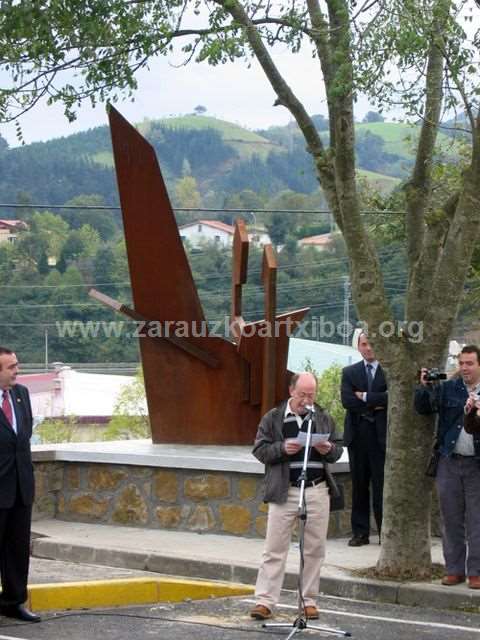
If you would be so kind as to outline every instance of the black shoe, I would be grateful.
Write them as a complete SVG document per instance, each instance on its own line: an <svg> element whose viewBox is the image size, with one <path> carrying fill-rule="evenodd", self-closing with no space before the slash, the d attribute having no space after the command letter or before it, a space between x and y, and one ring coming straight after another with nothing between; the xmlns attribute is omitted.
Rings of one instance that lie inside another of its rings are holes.
<svg viewBox="0 0 480 640"><path fill-rule="evenodd" d="M10 605L0 607L0 613L7 617L13 618L27 622L40 622L42 617L30 611L22 605Z"/></svg>
<svg viewBox="0 0 480 640"><path fill-rule="evenodd" d="M369 544L369 540L368 536L362 535L355 535L348 541L348 546L355 547L357 547Z"/></svg>

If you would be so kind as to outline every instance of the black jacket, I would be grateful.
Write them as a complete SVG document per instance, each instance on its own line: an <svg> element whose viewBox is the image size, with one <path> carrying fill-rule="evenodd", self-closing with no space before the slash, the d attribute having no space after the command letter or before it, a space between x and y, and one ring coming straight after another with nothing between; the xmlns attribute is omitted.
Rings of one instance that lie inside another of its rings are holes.
<svg viewBox="0 0 480 640"><path fill-rule="evenodd" d="M341 402L346 411L344 427L344 443L347 447L352 443L355 437L359 423L362 418L374 423L378 441L381 446L386 447L387 427L387 411L388 397L386 381L382 367L378 365L372 386L372 390L367 393L367 401L360 400L355 396L355 391L366 392L368 385L365 364L363 360L343 368L341 386Z"/></svg>
<svg viewBox="0 0 480 640"><path fill-rule="evenodd" d="M32 505L34 497L34 476L30 445L30 440L32 433L32 413L28 389L22 385L17 384L12 387L11 392L17 423L17 435L9 424L2 410L0 408L0 508L11 508L14 503L18 486L23 504Z"/></svg>

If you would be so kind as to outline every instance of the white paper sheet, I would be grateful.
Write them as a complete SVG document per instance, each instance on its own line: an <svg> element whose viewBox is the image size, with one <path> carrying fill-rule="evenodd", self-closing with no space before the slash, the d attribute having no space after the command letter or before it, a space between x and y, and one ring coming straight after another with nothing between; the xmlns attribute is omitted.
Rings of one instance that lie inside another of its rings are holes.
<svg viewBox="0 0 480 640"><path fill-rule="evenodd" d="M311 446L314 446L322 442L327 442L330 436L330 433L312 433L311 436ZM307 439L307 433L303 431L299 431L297 437L293 438L288 438L287 441L299 444L303 447L306 445Z"/></svg>

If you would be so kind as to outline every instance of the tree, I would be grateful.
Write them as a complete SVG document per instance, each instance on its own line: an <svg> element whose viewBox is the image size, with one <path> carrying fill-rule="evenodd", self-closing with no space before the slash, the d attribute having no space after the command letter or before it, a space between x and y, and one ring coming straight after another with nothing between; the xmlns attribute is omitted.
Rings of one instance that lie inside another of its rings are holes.
<svg viewBox="0 0 480 640"><path fill-rule="evenodd" d="M78 207L85 206L90 207L85 209L72 210L67 209L62 213L62 217L66 220L73 229L77 229L86 224L97 230L102 240L104 241L108 240L114 236L117 230L117 226L114 220L114 216L111 212L100 209L93 209L94 206L105 207L105 201L103 197L97 194L89 194L77 196L64 203L67 206L74 206Z"/></svg>
<svg viewBox="0 0 480 640"><path fill-rule="evenodd" d="M392 172L388 165L397 162L402 159L397 155L386 153L384 149L385 143L383 138L367 130L361 132L357 135L356 148L358 164L364 169L375 171L386 174L391 174Z"/></svg>
<svg viewBox="0 0 480 640"><path fill-rule="evenodd" d="M134 381L123 387L118 397L114 407L112 418L105 432L105 440L131 439L146 438L150 435L150 424L147 409L144 382L141 369L136 375Z"/></svg>
<svg viewBox="0 0 480 640"><path fill-rule="evenodd" d="M48 257L58 258L69 232L68 224L59 216L47 211L41 213L37 212L33 213L29 225L29 230L21 234L17 244L18 255L24 260L36 266L40 263L45 267L45 260L48 261Z"/></svg>
<svg viewBox="0 0 480 640"><path fill-rule="evenodd" d="M94 262L93 279L96 284L95 285L104 293L115 298L118 294L118 286L114 283L119 282L117 275L117 263L114 251L112 247L107 245L99 248L95 256Z"/></svg>
<svg viewBox="0 0 480 640"><path fill-rule="evenodd" d="M72 119L79 99L114 99L121 92L135 90L135 72L158 53L169 53L176 39L183 38L185 58L217 64L254 55L276 95L276 104L290 111L304 139L328 206L345 241L351 265L352 294L359 316L367 323L370 337L389 379L389 434L386 469L384 521L378 570L386 575L419 576L430 572L429 517L431 494L424 473L432 438L432 421L418 417L413 411L412 392L416 371L421 365L434 366L441 364L453 328L480 223L480 145L478 33L474 33L468 10L477 11L473 0L383 0L362 4L345 0L312 0L291 4L222 0L207 3L197 0L189 13L183 0L126 3L120 0L96 4L95 11L84 10L88 3L41 2L35 1L4 4L0 21L2 70L11 75L11 83L0 95L0 112L6 121L33 107L44 93L52 102L64 102L66 115ZM404 306L405 325L400 332L384 285L379 257L361 214L355 160L354 104L362 91L377 109L403 107L406 116L420 123L414 168L404 186L406 242L408 269ZM311 116L274 62L275 46L289 47L293 54L306 42L320 64L314 86L323 85L329 124L328 143L318 132ZM443 110L457 107L467 113L471 145L468 159L457 190L437 190L435 145ZM78 84L68 78L62 83L61 70L76 69ZM411 323L423 323L422 341Z"/></svg>
<svg viewBox="0 0 480 640"><path fill-rule="evenodd" d="M276 246L283 244L291 227L291 220L287 213L273 213L269 222L266 223L266 227L270 238L273 244Z"/></svg>
<svg viewBox="0 0 480 640"><path fill-rule="evenodd" d="M202 206L201 196L198 190L196 178L186 174L184 177L177 180L175 187L175 201L177 206L183 208L190 208L194 209Z"/></svg>
<svg viewBox="0 0 480 640"><path fill-rule="evenodd" d="M311 371L317 378L318 382L316 398L316 402L325 409L333 418L337 426L336 438L340 438L343 431L343 423L345 414L345 410L342 405L340 393L340 389L342 373L342 368L339 364L334 364L324 370L320 376L314 368L311 360L308 357L304 365L305 371Z"/></svg>
<svg viewBox="0 0 480 640"><path fill-rule="evenodd" d="M207 108L205 106L201 105L197 105L194 109L194 113L197 115L202 115L206 113L207 112Z"/></svg>
<svg viewBox="0 0 480 640"><path fill-rule="evenodd" d="M8 149L9 147L8 143L0 134L0 155L4 154Z"/></svg>
<svg viewBox="0 0 480 640"><path fill-rule="evenodd" d="M362 121L363 123L367 123L384 122L385 118L381 115L383 114L373 111L368 111L366 115L364 117Z"/></svg>

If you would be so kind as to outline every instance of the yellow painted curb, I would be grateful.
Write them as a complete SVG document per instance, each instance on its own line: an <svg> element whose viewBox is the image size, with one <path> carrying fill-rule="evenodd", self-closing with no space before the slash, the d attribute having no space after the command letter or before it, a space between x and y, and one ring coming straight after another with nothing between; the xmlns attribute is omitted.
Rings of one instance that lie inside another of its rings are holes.
<svg viewBox="0 0 480 640"><path fill-rule="evenodd" d="M210 597L220 597L246 595L254 592L254 587L231 583L222 583L163 577L165 578L139 578L61 583L38 584L30 585L28 603L31 608L35 611L55 610L148 604L159 602L177 602L187 599L206 599Z"/></svg>

